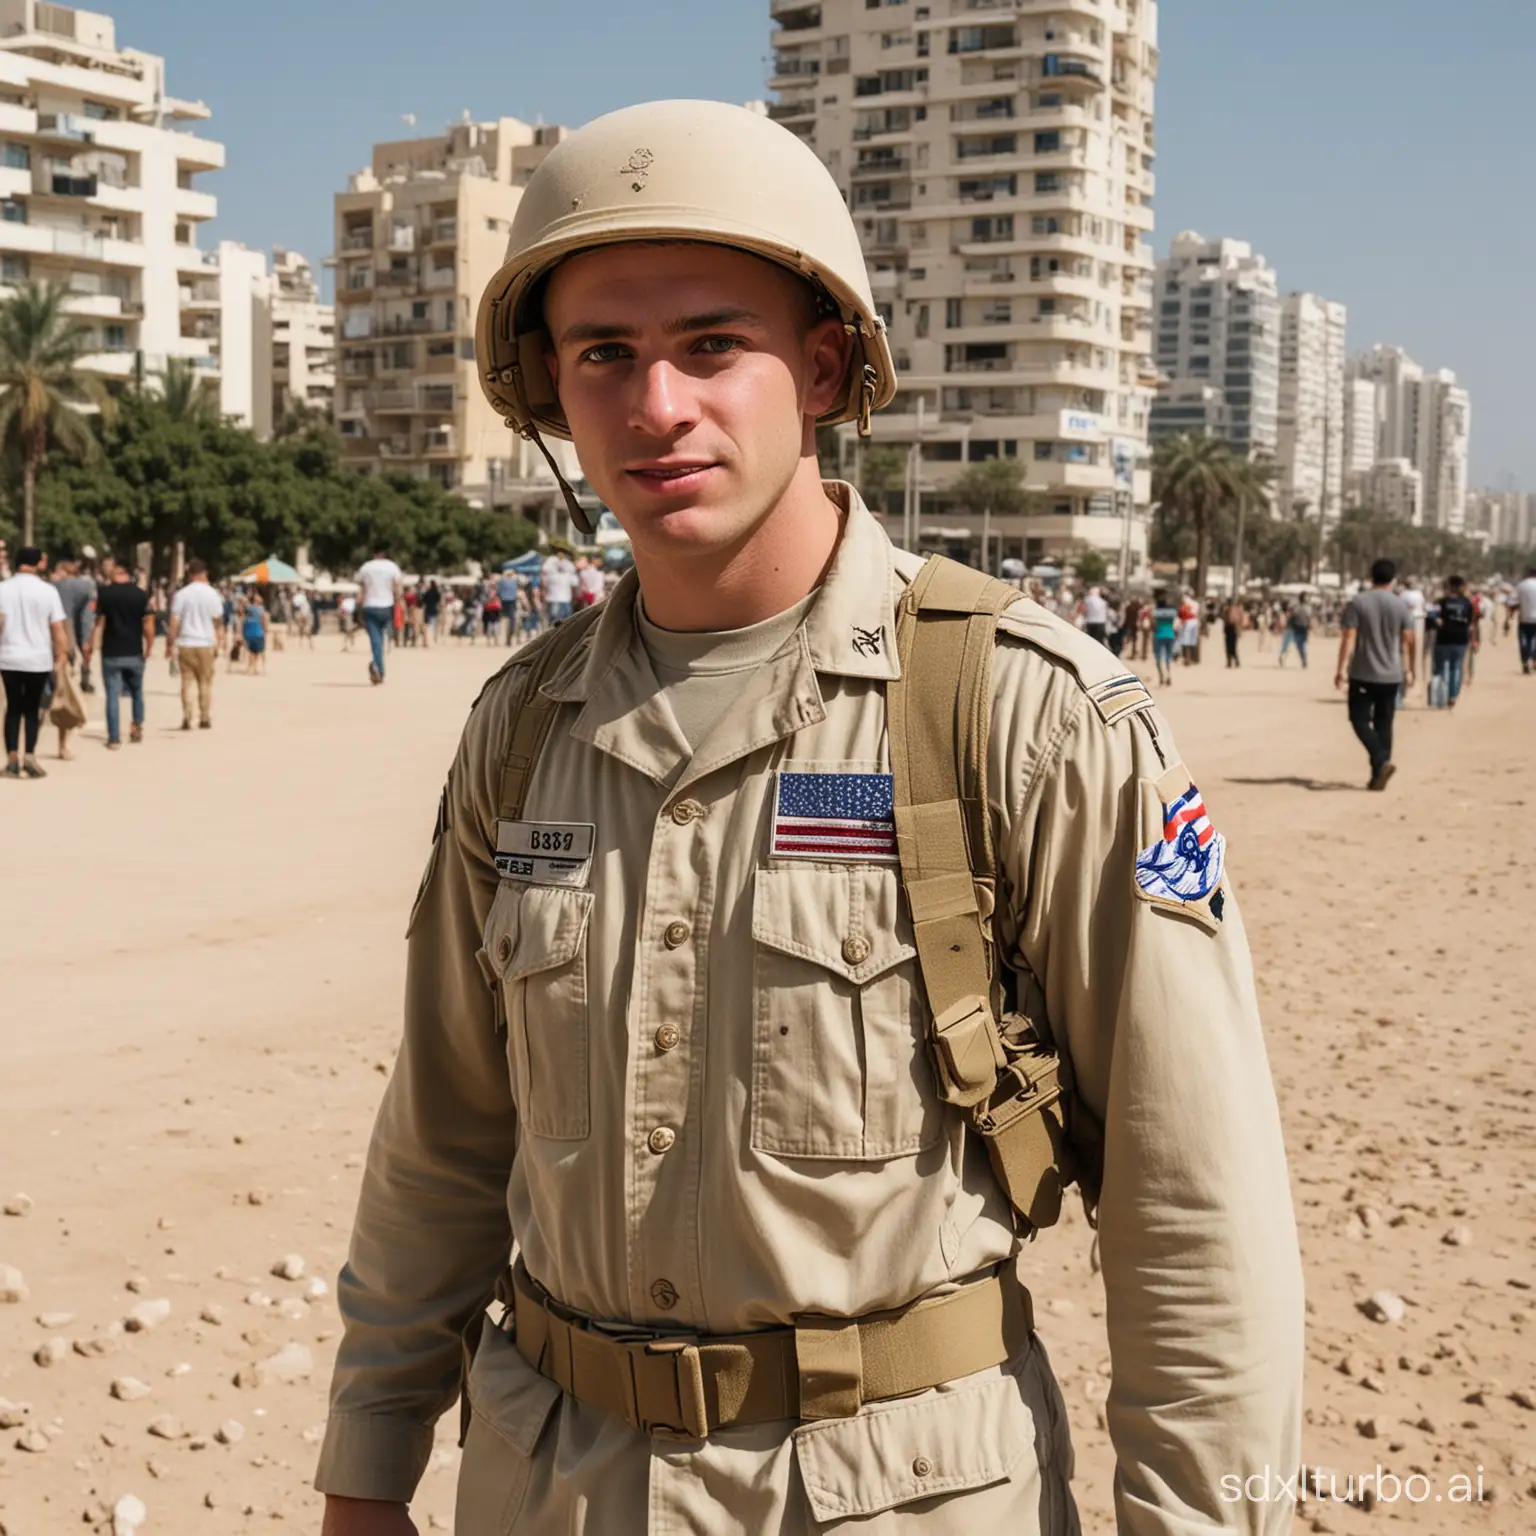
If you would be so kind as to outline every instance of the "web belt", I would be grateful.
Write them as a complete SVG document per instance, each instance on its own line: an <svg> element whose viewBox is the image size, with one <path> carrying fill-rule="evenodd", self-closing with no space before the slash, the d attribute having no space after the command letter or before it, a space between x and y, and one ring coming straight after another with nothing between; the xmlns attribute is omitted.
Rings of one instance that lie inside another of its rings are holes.
<svg viewBox="0 0 1536 1536"><path fill-rule="evenodd" d="M848 1319L804 1315L793 1326L729 1335L675 1334L597 1322L560 1304L532 1279L520 1260L513 1272L509 1310L517 1348L529 1364L583 1404L617 1415L633 1429L664 1437L702 1439L725 1426L853 1416L864 1403L907 1396L1006 1362L1022 1351L1034 1327L1030 1294L1009 1271L991 1274L956 1291L900 1309Z"/></svg>

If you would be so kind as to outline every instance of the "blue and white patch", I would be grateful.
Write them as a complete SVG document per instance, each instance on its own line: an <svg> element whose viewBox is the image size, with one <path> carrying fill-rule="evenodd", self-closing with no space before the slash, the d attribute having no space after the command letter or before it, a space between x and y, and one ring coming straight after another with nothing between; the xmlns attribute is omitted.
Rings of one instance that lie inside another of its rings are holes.
<svg viewBox="0 0 1536 1536"><path fill-rule="evenodd" d="M1199 789L1192 783L1170 802L1163 799L1161 836L1141 851L1136 860L1135 880L1139 889L1151 900L1184 905L1208 900L1218 892L1224 872L1225 838L1211 825Z"/></svg>

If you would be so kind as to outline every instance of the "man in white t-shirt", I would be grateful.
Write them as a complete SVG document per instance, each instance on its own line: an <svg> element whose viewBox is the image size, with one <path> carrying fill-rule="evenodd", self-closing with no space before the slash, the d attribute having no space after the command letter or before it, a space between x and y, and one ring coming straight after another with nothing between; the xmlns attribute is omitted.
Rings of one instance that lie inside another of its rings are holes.
<svg viewBox="0 0 1536 1536"><path fill-rule="evenodd" d="M1102 644L1107 644L1109 608L1100 588L1096 586L1089 590L1081 605L1081 612L1085 633Z"/></svg>
<svg viewBox="0 0 1536 1536"><path fill-rule="evenodd" d="M1519 651L1523 675L1536 674L1536 563L1528 566L1523 578L1516 586L1510 603L1518 625Z"/></svg>
<svg viewBox="0 0 1536 1536"><path fill-rule="evenodd" d="M541 571L541 577L549 623L556 624L570 617L577 578L576 567L569 557L557 550L544 561Z"/></svg>
<svg viewBox="0 0 1536 1536"><path fill-rule="evenodd" d="M403 574L399 566L381 550L375 550L372 558L358 570L356 578L361 588L359 602L372 653L369 670L370 681L377 686L384 681L385 663L385 637L392 632L395 606L400 599L403 583Z"/></svg>
<svg viewBox="0 0 1536 1536"><path fill-rule="evenodd" d="M182 731L191 731L194 699L201 729L211 729L211 693L217 656L222 647L224 632L223 599L209 584L206 563L194 558L187 563L188 582L174 596L166 645L167 656L177 655L183 712Z"/></svg>
<svg viewBox="0 0 1536 1536"><path fill-rule="evenodd" d="M48 678L68 657L68 633L65 609L56 587L38 575L44 557L37 547L26 546L16 550L16 575L0 582L0 673L5 695L4 734L7 776L39 778L46 776L36 757L42 699ZM24 735L25 757L21 756Z"/></svg>

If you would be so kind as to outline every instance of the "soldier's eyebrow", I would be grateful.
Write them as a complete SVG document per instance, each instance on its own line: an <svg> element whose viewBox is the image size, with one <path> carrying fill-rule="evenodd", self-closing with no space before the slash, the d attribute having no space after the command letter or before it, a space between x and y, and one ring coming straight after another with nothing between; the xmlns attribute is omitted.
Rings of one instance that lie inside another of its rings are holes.
<svg viewBox="0 0 1536 1536"><path fill-rule="evenodd" d="M714 330L733 325L749 325L762 328L766 323L758 313L742 307L723 307L716 310L676 318L663 324L663 333L670 337ZM582 321L571 325L561 334L559 345L617 340L632 340L640 335L638 328L616 322Z"/></svg>

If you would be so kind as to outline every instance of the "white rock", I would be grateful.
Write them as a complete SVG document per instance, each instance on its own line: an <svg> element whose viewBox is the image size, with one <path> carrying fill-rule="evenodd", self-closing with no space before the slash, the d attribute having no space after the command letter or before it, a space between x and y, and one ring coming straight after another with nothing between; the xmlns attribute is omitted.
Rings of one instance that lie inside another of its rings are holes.
<svg viewBox="0 0 1536 1536"><path fill-rule="evenodd" d="M1456 1247L1469 1246L1473 1240L1473 1236L1471 1228L1465 1225L1458 1225L1445 1232L1441 1239L1443 1245Z"/></svg>
<svg viewBox="0 0 1536 1536"><path fill-rule="evenodd" d="M75 1353L88 1358L97 1358L116 1352L120 1345L120 1338L115 1332L101 1335L75 1339L73 1346Z"/></svg>
<svg viewBox="0 0 1536 1536"><path fill-rule="evenodd" d="M30 1404L22 1402L15 1402L0 1396L0 1431L19 1427L24 1424L30 1413Z"/></svg>
<svg viewBox="0 0 1536 1536"><path fill-rule="evenodd" d="M28 1195L19 1192L5 1201L3 1209L6 1216L15 1217L22 1217L29 1213L34 1207L34 1202Z"/></svg>
<svg viewBox="0 0 1536 1536"><path fill-rule="evenodd" d="M303 1299L295 1297L286 1297L279 1303L278 1308L280 1316L289 1321L299 1321L308 1316L309 1306Z"/></svg>
<svg viewBox="0 0 1536 1536"><path fill-rule="evenodd" d="M130 1332L138 1332L151 1330L167 1319L171 1313L171 1304L168 1299L160 1298L139 1303L130 1310L124 1320L124 1327Z"/></svg>
<svg viewBox="0 0 1536 1536"><path fill-rule="evenodd" d="M142 1500L132 1494L125 1494L119 1499L114 1507L112 1517L112 1536L132 1536L146 1522L148 1510Z"/></svg>
<svg viewBox="0 0 1536 1536"><path fill-rule="evenodd" d="M303 1294L311 1301L316 1301L326 1298L329 1294L329 1288L326 1281L319 1277L310 1277Z"/></svg>
<svg viewBox="0 0 1536 1536"><path fill-rule="evenodd" d="M179 1378L191 1374L193 1368L191 1364L186 1362L180 1362L167 1370L166 1374L168 1378Z"/></svg>
<svg viewBox="0 0 1536 1536"><path fill-rule="evenodd" d="M37 1325L51 1332L67 1326L74 1321L75 1315L67 1312L42 1312L36 1317Z"/></svg>
<svg viewBox="0 0 1536 1536"><path fill-rule="evenodd" d="M23 1302L27 1299L29 1292L22 1272L12 1265L0 1263L0 1303L14 1304Z"/></svg>
<svg viewBox="0 0 1536 1536"><path fill-rule="evenodd" d="M1400 1296L1390 1291L1381 1290L1372 1294L1361 1306L1361 1310L1374 1321L1382 1323L1397 1323L1402 1321L1406 1315L1406 1305Z"/></svg>
<svg viewBox="0 0 1536 1536"><path fill-rule="evenodd" d="M188 1432L176 1416L169 1414L162 1414L153 1419L147 1427L149 1434L164 1440L177 1440L185 1438Z"/></svg>
<svg viewBox="0 0 1536 1536"><path fill-rule="evenodd" d="M153 1389L141 1380L130 1376L125 1376L113 1380L110 1387L110 1394L117 1400L127 1402L138 1401L150 1395Z"/></svg>
<svg viewBox="0 0 1536 1536"><path fill-rule="evenodd" d="M46 1341L35 1350L33 1358L36 1364L41 1367L48 1368L64 1360L68 1355L70 1348L69 1342L65 1338L56 1336Z"/></svg>
<svg viewBox="0 0 1536 1536"><path fill-rule="evenodd" d="M271 1382L289 1383L307 1379L311 1375L313 1368L312 1351L306 1346L292 1341L277 1353L263 1361L258 1368L259 1379L263 1384Z"/></svg>
<svg viewBox="0 0 1536 1536"><path fill-rule="evenodd" d="M141 1294L148 1288L149 1282L148 1277L141 1275L133 1275L125 1283L125 1287L130 1293Z"/></svg>
<svg viewBox="0 0 1536 1536"><path fill-rule="evenodd" d="M295 1253L289 1253L272 1265L271 1272L276 1277L291 1281L296 1281L303 1278L306 1270L306 1263L302 1256Z"/></svg>
<svg viewBox="0 0 1536 1536"><path fill-rule="evenodd" d="M24 1429L15 1442L16 1449L35 1454L45 1453L50 1447L52 1439L36 1426Z"/></svg>
<svg viewBox="0 0 1536 1536"><path fill-rule="evenodd" d="M260 1308L270 1307L273 1299L260 1290L253 1290L246 1295L245 1301L247 1305Z"/></svg>
<svg viewBox="0 0 1536 1536"><path fill-rule="evenodd" d="M208 1304L203 1307L200 1312L201 1321L215 1326L222 1325L225 1320L225 1312L223 1307L217 1304Z"/></svg>
<svg viewBox="0 0 1536 1536"><path fill-rule="evenodd" d="M215 1433L215 1437L222 1445L234 1445L239 1443L244 1439L246 1431L243 1425L238 1420L230 1419L220 1424Z"/></svg>

